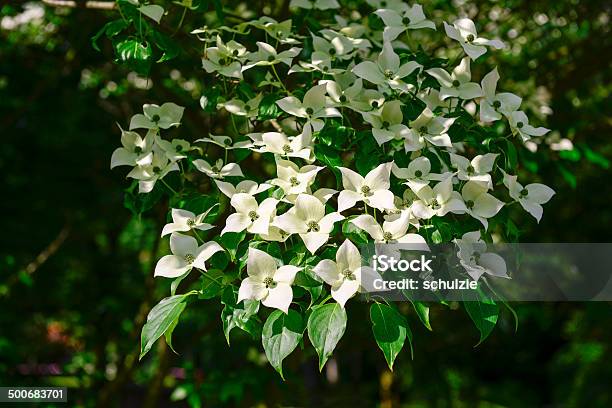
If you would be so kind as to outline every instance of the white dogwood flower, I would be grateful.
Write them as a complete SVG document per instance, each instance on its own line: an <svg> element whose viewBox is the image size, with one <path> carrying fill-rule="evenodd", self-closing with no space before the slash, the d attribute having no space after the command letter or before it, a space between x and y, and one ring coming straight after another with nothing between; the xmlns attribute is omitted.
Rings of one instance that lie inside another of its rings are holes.
<svg viewBox="0 0 612 408"><path fill-rule="evenodd" d="M239 99L235 98L221 104L220 105L229 112L237 116L243 116L251 118L257 117L259 110L259 106L263 97L261 93L245 102Z"/></svg>
<svg viewBox="0 0 612 408"><path fill-rule="evenodd" d="M485 242L481 239L479 231L472 231L464 234L461 239L453 240L460 250L457 253L460 263L473 280L477 281L485 273L489 275L497 277L510 278L507 274L507 269L505 261L500 255L490 252L486 252L487 246Z"/></svg>
<svg viewBox="0 0 612 408"><path fill-rule="evenodd" d="M447 173L441 174L431 173L431 162L427 157L421 156L416 158L409 163L407 168L400 168L394 163L392 167L392 172L397 178L407 180L416 188L421 188L418 186L423 186L428 185L430 181L435 180L439 181L446 178L451 174Z"/></svg>
<svg viewBox="0 0 612 408"><path fill-rule="evenodd" d="M310 124L315 132L323 129L324 123L322 118L335 117L342 117L341 113L335 108L327 106L325 95L326 93L326 84L321 84L313 87L306 92L302 101L293 96L288 96L277 101L277 105L284 111L294 116L307 119L304 129Z"/></svg>
<svg viewBox="0 0 612 408"><path fill-rule="evenodd" d="M266 307L275 308L287 313L293 298L292 286L296 274L303 268L291 265L285 265L278 267L275 259L268 254L260 250L253 248L249 248L247 260L247 276L241 283L238 294L237 302L247 299L258 300Z"/></svg>
<svg viewBox="0 0 612 408"><path fill-rule="evenodd" d="M452 26L444 22L444 25L447 36L459 42L466 54L473 60L474 60L486 53L487 49L485 46L490 46L497 49L501 49L505 48L505 44L499 40L489 40L478 36L475 26L473 21L467 18L463 18L455 21Z"/></svg>
<svg viewBox="0 0 612 408"><path fill-rule="evenodd" d="M355 66L352 70L354 74L376 85L386 85L393 89L405 92L409 91L413 86L402 81L402 78L406 77L416 70L423 67L415 61L410 61L400 66L400 58L395 52L390 42L385 42L376 62L370 61L364 61Z"/></svg>
<svg viewBox="0 0 612 408"><path fill-rule="evenodd" d="M546 185L538 183L534 183L524 186L517 182L517 176L512 176L504 173L503 183L508 189L510 197L516 201L539 222L542 216L543 212L542 204L547 203L555 193L555 191Z"/></svg>
<svg viewBox="0 0 612 408"><path fill-rule="evenodd" d="M152 159L152 152L154 141L154 137L152 132L148 132L146 136L143 139L138 133L121 129L121 143L123 147L116 148L111 157L110 169L119 166L132 166L148 164Z"/></svg>
<svg viewBox="0 0 612 408"><path fill-rule="evenodd" d="M409 186L419 199L414 202L411 208L414 215L421 219L429 219L435 216L443 216L450 212L455 213L465 213L467 210L460 194L453 190L452 177L449 177L437 184L432 189L429 185L421 187L418 185L414 186L409 183Z"/></svg>
<svg viewBox="0 0 612 408"><path fill-rule="evenodd" d="M315 159L311 145L312 141L310 126L305 126L301 134L291 137L289 137L282 133L276 132L266 132L261 135L262 142L260 147L254 150L261 152L267 152L279 155L287 158L294 157L301 158L307 161L311 162Z"/></svg>
<svg viewBox="0 0 612 408"><path fill-rule="evenodd" d="M237 193L232 196L230 203L237 212L230 215L226 220L226 224L220 235L229 232L240 232L245 230L250 233L255 234L268 234L271 218L275 211L278 200L271 198L267 198L258 204L256 200L252 195L244 193Z"/></svg>
<svg viewBox="0 0 612 408"><path fill-rule="evenodd" d="M409 130L407 126L403 124L403 115L401 109L401 102L398 100L393 100L385 103L382 108L377 111L365 112L362 114L364 119L365 120L372 125L372 133L377 143L381 145L393 139L402 139L407 137Z"/></svg>
<svg viewBox="0 0 612 408"><path fill-rule="evenodd" d="M351 72L346 72L346 73L335 75L333 80L321 80L319 84L325 84L327 93L334 106L338 106L347 107L351 109L354 109L352 104L353 100L359 98L361 93L365 91L363 88L363 82L361 78L356 78Z"/></svg>
<svg viewBox="0 0 612 408"><path fill-rule="evenodd" d="M328 241L329 236L333 229L334 223L345 218L337 212L325 215L325 205L317 198L313 196L305 194L301 194L296 198L294 207L284 214L276 217L274 225L281 229L290 233L295 233L299 234L308 250L313 254L323 245Z"/></svg>
<svg viewBox="0 0 612 408"><path fill-rule="evenodd" d="M324 167L309 165L307 165L300 168L294 163L287 160L277 159L277 178L270 181L270 184L280 187L284 191L285 195L295 195L307 192L308 189L314 181L317 174Z"/></svg>
<svg viewBox="0 0 612 408"><path fill-rule="evenodd" d="M167 129L171 127L179 126L184 112L184 108L168 101L160 106L153 104L147 104L143 105L143 114L137 114L132 117L130 123L130 130L141 128L150 129Z"/></svg>
<svg viewBox="0 0 612 408"><path fill-rule="evenodd" d="M468 159L458 154L450 153L451 164L456 168L459 180L470 180L485 183L489 189L493 188L492 179L490 173L493 169L494 163L498 155L498 154L489 153L482 155L478 155L471 160Z"/></svg>
<svg viewBox="0 0 612 408"><path fill-rule="evenodd" d="M153 276L160 276L170 278L176 278L185 274L194 267L206 271L205 262L217 252L223 251L223 249L218 243L211 241L199 246L195 238L174 232L170 238L170 247L172 254L164 256L157 262Z"/></svg>
<svg viewBox="0 0 612 408"><path fill-rule="evenodd" d="M414 244L416 249L429 250L425 240L421 235L413 233L407 233L409 225L409 220L410 216L408 212L402 212L394 217L389 221L384 221L382 226L377 222L375 218L370 215L361 215L350 221L354 225L367 232L376 243L383 243L388 244L392 243L409 244Z"/></svg>
<svg viewBox="0 0 612 408"><path fill-rule="evenodd" d="M339 8L340 6L337 0L290 0L290 8L316 9L322 10L333 9Z"/></svg>
<svg viewBox="0 0 612 408"><path fill-rule="evenodd" d="M452 147L452 143L450 137L447 133L449 128L457 118L445 118L441 116L435 116L429 108L425 108L423 111L414 121L410 122L410 128L405 140L404 145L406 152L418 151L424 148L429 143L435 146L444 147Z"/></svg>
<svg viewBox="0 0 612 408"><path fill-rule="evenodd" d="M164 152L154 150L151 154L151 161L133 168L126 177L139 180L139 193L147 193L153 190L157 180L161 179L171 172L179 170L178 163L169 161Z"/></svg>
<svg viewBox="0 0 612 408"><path fill-rule="evenodd" d="M246 193L250 195L254 196L273 187L271 184L266 183L258 184L257 182L250 180L244 180L240 182L235 186L230 183L218 180L213 180L221 192L229 198L231 199L235 194L240 193Z"/></svg>
<svg viewBox="0 0 612 408"><path fill-rule="evenodd" d="M468 181L463 187L461 193L464 203L465 201L466 212L474 218L481 222L486 230L488 227L488 223L487 219L496 215L503 207L504 203L487 192L488 190L488 184L474 181Z"/></svg>
<svg viewBox="0 0 612 408"><path fill-rule="evenodd" d="M390 162L378 166L363 177L354 171L350 169L342 167L336 167L341 170L344 190L339 193L338 200L338 211L341 212L347 209L354 207L357 202L362 201L369 206L383 211L394 207L393 201L394 197L393 193L389 191L390 183L390 174L392 163Z"/></svg>
<svg viewBox="0 0 612 408"><path fill-rule="evenodd" d="M172 139L172 141L163 140L158 135L154 138L156 143L164 152L170 161L176 161L187 157L186 153L192 149L190 143L182 139Z"/></svg>
<svg viewBox="0 0 612 408"><path fill-rule="evenodd" d="M451 74L441 68L434 68L424 71L436 79L441 86L439 94L440 99L443 100L452 97L468 100L483 96L483 92L479 84L471 81L470 57L463 58L458 66L454 68Z"/></svg>
<svg viewBox="0 0 612 408"><path fill-rule="evenodd" d="M530 125L529 124L528 119L526 115L523 111L516 111L511 113L508 117L509 122L512 133L521 137L522 141L525 142L529 140L533 137L543 136L551 130L543 127L538 127L536 128Z"/></svg>
<svg viewBox="0 0 612 408"><path fill-rule="evenodd" d="M272 45L268 44L268 43L257 41L258 51L252 52L248 55L248 63L242 67L242 72L247 70L256 66L269 66L279 64L277 63L282 63L290 67L292 61L300 52L302 48L294 47L279 53Z"/></svg>
<svg viewBox="0 0 612 408"><path fill-rule="evenodd" d="M222 179L229 176L244 176L240 167L237 163L229 163L224 165L222 159L218 159L212 167L207 161L202 159L198 159L193 161L194 166L200 171L204 173L210 177L216 179Z"/></svg>
<svg viewBox="0 0 612 408"><path fill-rule="evenodd" d="M358 249L350 240L346 239L338 249L335 262L329 259L321 260L313 269L314 273L331 286L331 294L333 299L344 308L346 302L360 290L361 284L362 265L361 256Z"/></svg>
<svg viewBox="0 0 612 408"><path fill-rule="evenodd" d="M194 229L205 231L213 228L214 226L205 222L204 221L206 217L213 207L212 207L203 213L197 216L192 212L182 209L178 209L172 208L171 213L173 222L167 224L163 227L161 235L162 237L173 232L185 232Z"/></svg>
<svg viewBox="0 0 612 408"><path fill-rule="evenodd" d="M247 55L247 51L245 47L238 43L232 40L226 44L222 41L221 37L216 35L216 47L209 47L205 49L205 53L202 59L202 66L207 73L212 73L216 72L223 76L233 78L241 79L242 75L241 70L242 66L241 64L245 59Z"/></svg>
<svg viewBox="0 0 612 408"><path fill-rule="evenodd" d="M496 67L495 69L485 75L481 82L482 89L485 97L480 101L480 120L485 123L495 121L501 119L502 114L506 116L519 109L522 99L518 96L514 94L506 92L497 94L496 92L497 84L500 78Z"/></svg>
<svg viewBox="0 0 612 408"><path fill-rule="evenodd" d="M223 148L227 150L242 149L250 149L254 144L250 141L246 140L234 142L232 138L228 136L218 135L214 135L210 134L209 137L201 138L194 141L199 142L211 143Z"/></svg>
<svg viewBox="0 0 612 408"><path fill-rule="evenodd" d="M412 7L400 2L401 6L397 8L387 8L376 10L375 14L381 18L386 26L383 32L383 41L393 41L402 33L407 30L411 30L425 28L436 29L435 25L432 21L427 19L424 13L421 5L415 3Z"/></svg>

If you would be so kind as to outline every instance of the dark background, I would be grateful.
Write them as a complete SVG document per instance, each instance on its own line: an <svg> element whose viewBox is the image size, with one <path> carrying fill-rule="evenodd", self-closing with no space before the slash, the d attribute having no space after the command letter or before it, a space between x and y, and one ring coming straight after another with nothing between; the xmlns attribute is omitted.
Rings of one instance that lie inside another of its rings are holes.
<svg viewBox="0 0 612 408"><path fill-rule="evenodd" d="M231 348L225 342L219 318L221 307L217 302L191 303L175 332L174 346L182 355L176 356L161 341L142 362L138 362L140 328L150 308L167 293L167 287L153 280L152 268L157 258L158 238L167 210L162 205L140 217L133 217L123 204L126 181L122 170L109 171L110 154L120 144L117 123L125 124L143 103L173 101L187 107L188 114L180 135L190 140L200 137L203 121L197 101L205 84L198 60L187 54L154 68L148 81L113 63L108 43L97 53L89 40L115 13L82 8L64 9L17 1L1 5L0 52L0 206L2 217L0 240L0 385L68 385L70 406L276 406L545 407L612 407L612 309L609 302L514 304L521 322L516 334L512 317L505 309L492 336L477 348L478 333L458 304L431 307L432 333L423 328L406 308L414 335L415 360L404 350L390 373L371 336L366 307L350 308L348 330L323 374L318 374L313 349L298 350L285 361L285 383L266 362L260 343L235 330ZM550 152L547 160L538 162L537 178L557 190L538 226L527 213L516 213L522 242L610 242L612 184L608 160L612 157L610 81L612 56L609 1L489 1L457 2L477 23L489 22L514 49L493 57L502 74L501 88L528 96L524 105L532 119L553 130L552 137L569 138L576 148L568 152ZM432 1L424 9L441 26L442 19L452 20L451 1ZM202 24L196 12L186 19L183 32ZM32 19L11 27L27 6ZM200 47L196 40L185 47Z"/></svg>

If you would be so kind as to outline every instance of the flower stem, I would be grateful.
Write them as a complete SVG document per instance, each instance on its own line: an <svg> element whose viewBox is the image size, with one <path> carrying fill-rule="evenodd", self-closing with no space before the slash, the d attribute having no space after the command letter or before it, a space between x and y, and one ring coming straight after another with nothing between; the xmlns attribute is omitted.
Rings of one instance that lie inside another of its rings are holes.
<svg viewBox="0 0 612 408"><path fill-rule="evenodd" d="M277 80L283 89L287 94L291 94L287 89L281 80L275 68L274 64L272 64L271 67L274 74Z"/></svg>
<svg viewBox="0 0 612 408"><path fill-rule="evenodd" d="M158 179L175 195L179 195L179 193L175 190L166 182L162 179Z"/></svg>

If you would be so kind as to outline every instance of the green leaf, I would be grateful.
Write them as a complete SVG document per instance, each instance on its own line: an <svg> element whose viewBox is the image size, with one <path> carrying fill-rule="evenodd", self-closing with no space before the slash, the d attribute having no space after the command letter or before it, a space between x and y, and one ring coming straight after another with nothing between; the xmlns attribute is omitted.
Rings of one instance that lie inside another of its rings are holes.
<svg viewBox="0 0 612 408"><path fill-rule="evenodd" d="M165 334L169 330L173 330L176 325L176 322L185 308L186 305L185 300L188 295L177 295L162 299L149 313L145 324L142 329L141 336L141 350L139 359L143 358L151 348L158 338Z"/></svg>
<svg viewBox="0 0 612 408"><path fill-rule="evenodd" d="M156 185L152 191L141 195L138 190L138 181L134 180L130 186L123 191L125 191L124 200L124 207L137 216L150 209L162 198L163 189Z"/></svg>
<svg viewBox="0 0 612 408"><path fill-rule="evenodd" d="M163 52L162 56L157 60L158 63L170 60L178 56L180 52L180 46L172 38L167 35L156 30L152 30L152 37L153 41L158 48Z"/></svg>
<svg viewBox="0 0 612 408"><path fill-rule="evenodd" d="M159 23L164 13L164 8L158 5L143 5L138 8L139 11L146 16Z"/></svg>
<svg viewBox="0 0 612 408"><path fill-rule="evenodd" d="M224 272L220 270L216 269L212 269L207 271L202 274L202 291L199 298L206 299L210 299L216 297L223 289L226 284L226 276Z"/></svg>
<svg viewBox="0 0 612 408"><path fill-rule="evenodd" d="M432 331L432 328L430 324L429 313L429 306L428 306L422 302L418 301L411 301L411 302L416 313L420 320L423 324L428 330Z"/></svg>
<svg viewBox="0 0 612 408"><path fill-rule="evenodd" d="M310 293L311 300L309 306L310 308L321 294L323 286L321 282L314 278L314 274L310 271L310 267L297 273L294 281L294 285L303 288ZM297 263L291 263L294 264L299 264Z"/></svg>
<svg viewBox="0 0 612 408"><path fill-rule="evenodd" d="M236 327L254 336L258 333L260 322L256 315L259 309L260 302L255 300L245 300L237 305L237 290L233 287L226 287L220 300L225 306L221 314L224 332L228 346L230 343L230 333Z"/></svg>
<svg viewBox="0 0 612 408"><path fill-rule="evenodd" d="M304 328L301 314L291 309L285 315L281 310L276 310L270 314L263 327L262 336L262 342L267 359L280 375L284 379L282 368L282 362L297 346L302 339Z"/></svg>
<svg viewBox="0 0 612 408"><path fill-rule="evenodd" d="M343 164L338 152L338 151L331 147L323 144L315 144L315 155L318 160L322 162L328 166L333 167L343 166Z"/></svg>
<svg viewBox="0 0 612 408"><path fill-rule="evenodd" d="M203 93L200 99L200 105L202 109L206 112L216 112L217 101L221 93L220 88L215 86L210 87L206 87L203 91Z"/></svg>
<svg viewBox="0 0 612 408"><path fill-rule="evenodd" d="M342 337L345 331L347 322L347 315L345 310L336 302L328 304L321 305L314 307L309 317L307 325L308 329L308 336L316 351L319 357L319 369L321 371L326 362L333 352L337 344Z"/></svg>
<svg viewBox="0 0 612 408"><path fill-rule="evenodd" d="M118 19L107 23L91 38L92 46L95 50L100 51L100 49L97 43L100 37L103 35L110 39L120 33L129 26L129 23L122 19Z"/></svg>
<svg viewBox="0 0 612 408"><path fill-rule="evenodd" d="M370 316L374 337L379 347L382 351L384 355L390 370L393 370L393 364L397 356L403 347L407 336L411 344L412 335L405 318L395 309L385 304L373 303L370 309Z"/></svg>
<svg viewBox="0 0 612 408"><path fill-rule="evenodd" d="M231 261L234 262L236 261L236 254L238 249L238 245L245 239L246 234L244 231L239 233L229 232L219 236L219 242L230 255Z"/></svg>
<svg viewBox="0 0 612 408"><path fill-rule="evenodd" d="M510 140L506 140L506 170L509 171L515 171L518 165L518 158L517 151L515 146Z"/></svg>
<svg viewBox="0 0 612 408"><path fill-rule="evenodd" d="M275 93L271 93L264 96L261 101L259 105L258 117L256 118L259 120L265 120L274 119L278 118L281 114L281 110L276 103L281 97Z"/></svg>
<svg viewBox="0 0 612 408"><path fill-rule="evenodd" d="M474 292L479 300L473 301L464 301L463 305L476 327L480 333L480 340L475 346L475 347L481 344L491 333L497 322L499 314L499 307L493 300L486 296L483 291L479 289Z"/></svg>
<svg viewBox="0 0 612 408"><path fill-rule="evenodd" d="M117 54L122 61L126 61L135 60L144 61L149 59L152 55L151 48L147 42L140 42L136 40L125 40L116 44L116 50Z"/></svg>

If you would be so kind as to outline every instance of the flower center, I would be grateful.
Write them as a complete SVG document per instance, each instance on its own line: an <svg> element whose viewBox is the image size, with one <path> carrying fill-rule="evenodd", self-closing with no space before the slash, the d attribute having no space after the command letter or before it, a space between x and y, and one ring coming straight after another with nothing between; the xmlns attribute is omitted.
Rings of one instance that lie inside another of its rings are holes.
<svg viewBox="0 0 612 408"><path fill-rule="evenodd" d="M341 95L339 99L339 100L341 103L345 103L347 101L347 97L345 95Z"/></svg>
<svg viewBox="0 0 612 408"><path fill-rule="evenodd" d="M271 55L267 57L267 61L269 62L273 62L275 58L273 58L275 57Z"/></svg>
<svg viewBox="0 0 612 408"><path fill-rule="evenodd" d="M438 199L433 199L430 204L430 208L434 210L436 210L440 208L441 207L437 200Z"/></svg>
<svg viewBox="0 0 612 408"><path fill-rule="evenodd" d="M473 175L475 171L474 167L471 165L470 165L466 168L466 172L469 174L467 175Z"/></svg>
<svg viewBox="0 0 612 408"><path fill-rule="evenodd" d="M187 226L190 226L188 227L193 228L196 224L195 220L191 219L188 219L187 222Z"/></svg>
<svg viewBox="0 0 612 408"><path fill-rule="evenodd" d="M319 232L320 228L318 223L315 221L309 221L307 224L307 228L308 228L307 232Z"/></svg>
<svg viewBox="0 0 612 408"><path fill-rule="evenodd" d="M383 235L383 240L386 242L392 241L393 237L392 233L388 232L384 232Z"/></svg>
<svg viewBox="0 0 612 408"><path fill-rule="evenodd" d="M387 121L383 121L382 123L382 127L385 129L387 129L390 125L391 124Z"/></svg>
<svg viewBox="0 0 612 408"><path fill-rule="evenodd" d="M384 74L386 78L391 79L394 75L393 71L392 71L389 69L388 69L384 71Z"/></svg>
<svg viewBox="0 0 612 408"><path fill-rule="evenodd" d="M521 193L519 193L522 198L526 197L528 194L528 190L525 188L524 188L519 192Z"/></svg>
<svg viewBox="0 0 612 408"><path fill-rule="evenodd" d="M239 52L238 50L233 50L232 52L233 56L238 56Z"/></svg>
<svg viewBox="0 0 612 408"><path fill-rule="evenodd" d="M501 102L497 100L495 100L492 105L494 109L499 109L501 106Z"/></svg>
<svg viewBox="0 0 612 408"><path fill-rule="evenodd" d="M225 138L227 139L224 139L224 143L226 146L230 146L232 142L233 141L229 138Z"/></svg>
<svg viewBox="0 0 612 408"><path fill-rule="evenodd" d="M151 117L151 120L156 123L159 122L160 118L161 117L157 114L156 114Z"/></svg>
<svg viewBox="0 0 612 408"><path fill-rule="evenodd" d="M402 18L402 22L404 25L408 25L410 23L410 19L408 17L404 17Z"/></svg>
<svg viewBox="0 0 612 408"><path fill-rule="evenodd" d="M313 108L309 107L305 109L307 110L306 111L307 115L312 115L314 112Z"/></svg>
<svg viewBox="0 0 612 408"><path fill-rule="evenodd" d="M459 87L460 85L460 84L459 80L455 80L452 82L452 86L455 87Z"/></svg>
<svg viewBox="0 0 612 408"><path fill-rule="evenodd" d="M181 152L183 150L183 146L179 145L178 144L175 148L176 152Z"/></svg>
<svg viewBox="0 0 612 408"><path fill-rule="evenodd" d="M134 148L134 152L138 154L140 154L142 152L142 148L139 146L135 146Z"/></svg>
<svg viewBox="0 0 612 408"><path fill-rule="evenodd" d="M292 151L292 149L290 145L286 144L282 147L282 149L285 154L293 152Z"/></svg>
<svg viewBox="0 0 612 408"><path fill-rule="evenodd" d="M426 134L427 132L427 127L425 126L423 126L419 128L419 133L422 134Z"/></svg>
<svg viewBox="0 0 612 408"><path fill-rule="evenodd" d="M517 128L523 128L524 124L523 122L518 122L517 124Z"/></svg>
<svg viewBox="0 0 612 408"><path fill-rule="evenodd" d="M371 191L370 187L366 185L365 185L361 187L361 191L364 196L370 196L372 194Z"/></svg>
<svg viewBox="0 0 612 408"><path fill-rule="evenodd" d="M377 108L379 105L378 101L375 100L371 102L371 105L373 108Z"/></svg>
<svg viewBox="0 0 612 408"><path fill-rule="evenodd" d="M474 202L473 200L470 200L466 201L466 206L468 209L472 209L474 206Z"/></svg>
<svg viewBox="0 0 612 408"><path fill-rule="evenodd" d="M342 271L341 274L342 275L344 279L350 280L354 280L355 278L352 271L347 268Z"/></svg>
<svg viewBox="0 0 612 408"><path fill-rule="evenodd" d="M333 56L334 55L336 54L336 49L334 48L330 48L329 50L329 54Z"/></svg>
<svg viewBox="0 0 612 408"><path fill-rule="evenodd" d="M263 284L264 284L266 288L272 288L276 287L276 281L275 283L272 277L266 277L265 279L264 277Z"/></svg>
<svg viewBox="0 0 612 408"><path fill-rule="evenodd" d="M184 257L185 261L189 264L191 264L195 261L195 257L191 254L186 254Z"/></svg>
<svg viewBox="0 0 612 408"><path fill-rule="evenodd" d="M380 4L381 8L382 8L386 7L387 3L386 1L381 1Z"/></svg>
<svg viewBox="0 0 612 408"><path fill-rule="evenodd" d="M250 111L251 109L250 105L246 104L244 107L245 111Z"/></svg>
<svg viewBox="0 0 612 408"><path fill-rule="evenodd" d="M300 182L296 177L292 177L289 179L290 185L294 187L299 185L300 183Z"/></svg>
<svg viewBox="0 0 612 408"><path fill-rule="evenodd" d="M259 218L258 214L254 211L249 211L248 216L252 222L258 219Z"/></svg>
<svg viewBox="0 0 612 408"><path fill-rule="evenodd" d="M212 172L217 173L219 172L219 168L217 166L213 166L211 169Z"/></svg>
<svg viewBox="0 0 612 408"><path fill-rule="evenodd" d="M469 34L466 38L466 42L470 43L474 41L475 39L475 38L473 34Z"/></svg>
<svg viewBox="0 0 612 408"><path fill-rule="evenodd" d="M329 71L329 67L327 66L325 66L321 69L325 72Z"/></svg>
<svg viewBox="0 0 612 408"><path fill-rule="evenodd" d="M415 174L415 177L419 178L423 175L422 171L418 170L416 170L414 174Z"/></svg>
<svg viewBox="0 0 612 408"><path fill-rule="evenodd" d="M157 166L154 166L153 169L152 169L155 174L159 174L161 172L161 168Z"/></svg>

